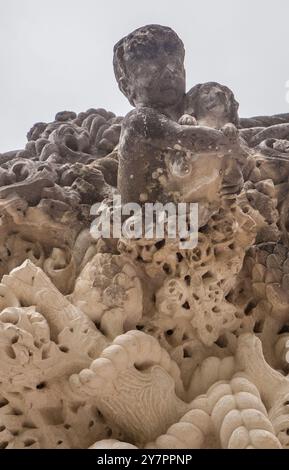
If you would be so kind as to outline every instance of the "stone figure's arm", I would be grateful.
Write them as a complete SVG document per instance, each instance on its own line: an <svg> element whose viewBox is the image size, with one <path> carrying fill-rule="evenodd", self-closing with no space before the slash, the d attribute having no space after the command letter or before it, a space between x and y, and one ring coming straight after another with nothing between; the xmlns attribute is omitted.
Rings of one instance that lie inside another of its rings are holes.
<svg viewBox="0 0 289 470"><path fill-rule="evenodd" d="M134 110L127 115L124 120L120 140L120 146L122 155L128 151L133 149L134 145L138 150L142 144L151 146L156 149L164 150L168 148L178 148L177 145L191 151L200 151L213 149L217 146L224 146L228 144L227 140L222 132L212 128L206 127L187 125L181 125L150 108L140 108Z"/></svg>
<svg viewBox="0 0 289 470"><path fill-rule="evenodd" d="M250 143L252 147L259 145L261 142L267 139L283 139L288 140L289 138L289 123L285 123L283 124L278 124L262 129L251 139Z"/></svg>
<svg viewBox="0 0 289 470"><path fill-rule="evenodd" d="M207 127L197 126L181 125L150 108L138 108L129 113L124 119L121 134L119 148L118 188L124 202L156 201L163 197L163 192L156 176L166 171L166 156L173 158L173 154L178 154L185 161L188 153L211 156L226 154L235 147L238 141L238 134L233 132L229 128L222 131Z"/></svg>

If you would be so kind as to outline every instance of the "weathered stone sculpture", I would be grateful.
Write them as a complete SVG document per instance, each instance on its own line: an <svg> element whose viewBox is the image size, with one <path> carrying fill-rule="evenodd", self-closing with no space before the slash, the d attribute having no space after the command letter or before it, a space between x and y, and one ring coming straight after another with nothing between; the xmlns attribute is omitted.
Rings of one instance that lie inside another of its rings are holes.
<svg viewBox="0 0 289 470"><path fill-rule="evenodd" d="M227 87L214 82L208 82L210 83L199 84L195 86L186 94L185 103L185 113L194 117L199 125L207 126L219 129L228 123L234 124L237 128L239 125L238 109L239 105L235 99L231 90Z"/></svg>
<svg viewBox="0 0 289 470"><path fill-rule="evenodd" d="M149 449L184 448L289 448L289 234L289 154L288 115L239 119L237 102L228 88L214 82L194 86L186 95L183 44L174 31L157 24L137 29L117 43L114 50L114 69L120 89L135 108L124 119L102 109L91 109L79 115L66 111L57 114L53 123L36 123L27 135L28 141L25 149L0 155L0 448L145 448ZM105 203L109 209L114 195L122 196L122 202L198 203L198 244L191 248L181 249L177 239L136 237L129 239L122 235L94 239L91 230L94 203Z"/></svg>

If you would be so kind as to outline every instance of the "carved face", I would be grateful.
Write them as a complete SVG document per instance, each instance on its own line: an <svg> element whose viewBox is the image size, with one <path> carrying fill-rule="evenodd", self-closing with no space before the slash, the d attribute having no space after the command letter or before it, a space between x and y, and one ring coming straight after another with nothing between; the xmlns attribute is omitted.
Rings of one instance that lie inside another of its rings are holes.
<svg viewBox="0 0 289 470"><path fill-rule="evenodd" d="M175 106L182 101L185 93L184 49L181 42L174 33L165 28L160 27L155 31L143 31L136 34L133 38L126 41L122 50L121 64L122 68L122 76L118 77L119 85L122 91L134 106L146 106L156 108L162 108Z"/></svg>
<svg viewBox="0 0 289 470"><path fill-rule="evenodd" d="M229 109L229 102L228 97L224 90L223 90L217 85L210 88L203 87L200 93L199 101L201 105L203 112L213 112L220 115L225 112Z"/></svg>
<svg viewBox="0 0 289 470"><path fill-rule="evenodd" d="M238 125L238 116L237 112L238 108L238 103L235 101L234 96L230 89L215 82L210 82L193 87L188 93L186 98L185 113L192 114L197 118L199 124L217 128L220 128L228 122Z"/></svg>

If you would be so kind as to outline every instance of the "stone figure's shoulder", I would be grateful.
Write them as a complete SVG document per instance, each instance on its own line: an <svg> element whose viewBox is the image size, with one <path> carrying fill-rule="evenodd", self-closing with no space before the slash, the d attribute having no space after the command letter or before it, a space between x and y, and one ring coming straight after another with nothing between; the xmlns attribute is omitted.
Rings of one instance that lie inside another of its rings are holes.
<svg viewBox="0 0 289 470"><path fill-rule="evenodd" d="M142 107L138 107L131 110L125 117L123 123L125 125L129 123L134 123L143 122L147 119L153 119L157 121L162 119L166 117L165 116L155 109L150 107L146 107L144 106Z"/></svg>
<svg viewBox="0 0 289 470"><path fill-rule="evenodd" d="M138 107L129 112L125 117L122 123L122 136L127 137L133 134L137 136L144 137L158 138L162 136L164 131L167 127L172 125L176 123L158 111L152 108L148 107Z"/></svg>

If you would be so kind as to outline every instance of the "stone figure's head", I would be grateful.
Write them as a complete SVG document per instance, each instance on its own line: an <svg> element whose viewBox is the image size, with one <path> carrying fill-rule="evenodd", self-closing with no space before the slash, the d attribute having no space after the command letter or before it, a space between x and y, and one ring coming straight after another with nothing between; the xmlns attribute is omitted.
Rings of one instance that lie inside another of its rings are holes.
<svg viewBox="0 0 289 470"><path fill-rule="evenodd" d="M234 96L233 92L227 87L215 82L202 83L195 86L187 93L185 101L185 112L194 116L197 120L198 124L216 128L220 128L226 124L231 123L238 127L239 123L238 110L239 105Z"/></svg>
<svg viewBox="0 0 289 470"><path fill-rule="evenodd" d="M184 100L185 90L184 47L182 42L175 32L171 28L158 25L148 25L138 29L122 39L115 46L113 64L116 78L120 89L128 99L133 106L146 106L161 110L163 109L176 107Z"/></svg>

